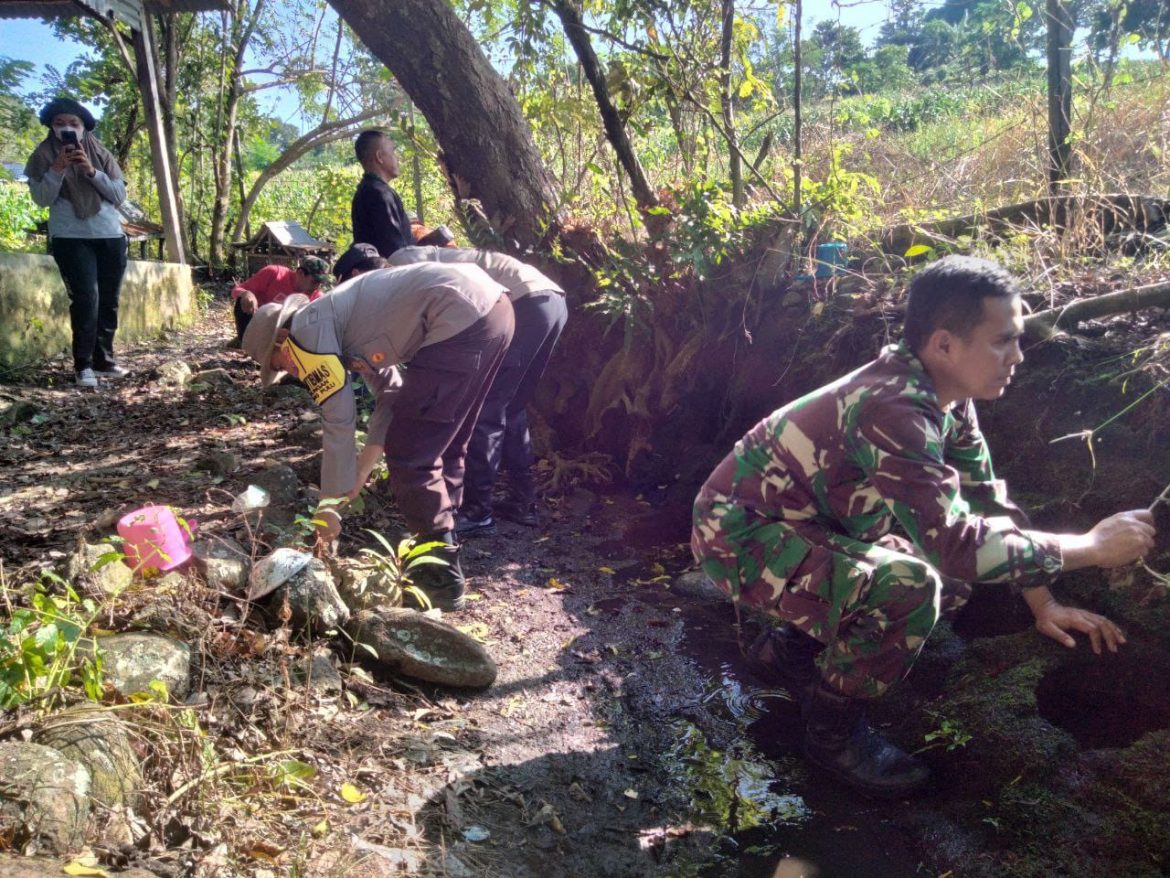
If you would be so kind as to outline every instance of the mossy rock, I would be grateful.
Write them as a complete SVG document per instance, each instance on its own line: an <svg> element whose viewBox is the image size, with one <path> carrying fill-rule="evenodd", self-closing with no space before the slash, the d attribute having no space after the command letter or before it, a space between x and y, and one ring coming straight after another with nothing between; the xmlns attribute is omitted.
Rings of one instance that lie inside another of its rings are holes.
<svg viewBox="0 0 1170 878"><path fill-rule="evenodd" d="M92 777L91 795L100 804L113 808L125 805L136 808L143 780L138 757L130 742L127 726L110 710L84 706L66 710L48 717L34 735L33 742L51 747L85 767Z"/></svg>
<svg viewBox="0 0 1170 878"><path fill-rule="evenodd" d="M923 735L932 730L926 726L948 720L959 725L971 739L963 746L950 751L941 748L930 751L932 764L956 783L961 783L970 795L979 795L978 790L994 790L1016 779L1049 774L1060 760L1069 758L1077 751L1073 737L1044 720L1037 710L1036 690L1042 678L1055 663L1055 657L1031 632L972 642L961 660L957 662L947 681L944 694L931 705L930 712L922 717Z"/></svg>

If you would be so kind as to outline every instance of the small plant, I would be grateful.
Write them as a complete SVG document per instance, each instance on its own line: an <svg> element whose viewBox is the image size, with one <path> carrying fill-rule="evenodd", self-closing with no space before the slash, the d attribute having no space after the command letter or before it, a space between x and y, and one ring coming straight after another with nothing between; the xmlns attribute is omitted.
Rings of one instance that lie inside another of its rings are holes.
<svg viewBox="0 0 1170 878"><path fill-rule="evenodd" d="M299 541L303 543L312 543L316 537L317 529L327 524L320 516L322 511L339 507L348 504L347 498L325 498L320 500L316 507L308 515L300 514L296 515L291 525L299 537Z"/></svg>
<svg viewBox="0 0 1170 878"><path fill-rule="evenodd" d="M938 728L924 735L925 744L914 752L919 753L932 749L943 747L949 752L965 747L974 737L966 731L958 720L931 713L932 718L938 722Z"/></svg>
<svg viewBox="0 0 1170 878"><path fill-rule="evenodd" d="M64 687L80 687L92 701L101 698L101 655L95 650L92 655L78 656L78 647L88 628L100 610L92 599L80 597L70 584L54 574L47 573L35 584L29 607L13 607L6 587L0 583L9 618L0 629L0 708L7 709L33 700L56 697ZM62 593L50 593L49 585L56 585Z"/></svg>
<svg viewBox="0 0 1170 878"><path fill-rule="evenodd" d="M388 587L388 591L408 594L429 610L431 604L427 595L411 583L410 572L425 564L449 565L447 561L428 553L446 544L434 541L416 544L413 537L403 538L395 548L381 533L367 529L368 533L376 539L382 550L367 547L360 550L360 554L376 569L381 573Z"/></svg>

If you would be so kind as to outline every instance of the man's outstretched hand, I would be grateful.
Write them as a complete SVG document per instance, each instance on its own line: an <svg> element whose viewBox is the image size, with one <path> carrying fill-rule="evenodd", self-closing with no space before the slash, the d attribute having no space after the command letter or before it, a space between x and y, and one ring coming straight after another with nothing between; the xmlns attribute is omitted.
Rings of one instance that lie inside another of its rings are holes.
<svg viewBox="0 0 1170 878"><path fill-rule="evenodd" d="M1090 566L1109 568L1119 567L1137 561L1153 549L1155 533L1152 514L1149 510L1140 509L1120 512L1101 520L1084 535L1060 535L1064 570L1072 570Z"/></svg>
<svg viewBox="0 0 1170 878"><path fill-rule="evenodd" d="M1024 597L1033 613L1037 631L1072 649L1077 643L1069 632L1074 631L1088 635L1094 653L1100 655L1103 643L1110 652L1117 652L1119 646L1127 643L1124 634L1117 625L1105 617L1089 611L1059 604L1046 587L1024 590Z"/></svg>

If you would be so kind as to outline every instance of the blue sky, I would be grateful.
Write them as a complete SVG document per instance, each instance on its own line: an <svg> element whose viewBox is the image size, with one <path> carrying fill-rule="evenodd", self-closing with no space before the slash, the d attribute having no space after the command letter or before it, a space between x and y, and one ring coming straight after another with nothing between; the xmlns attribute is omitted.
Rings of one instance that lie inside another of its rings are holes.
<svg viewBox="0 0 1170 878"><path fill-rule="evenodd" d="M0 19L0 56L34 62L37 71L25 81L26 87L33 89L44 88L41 79L47 64L63 72L81 54L84 46L59 40L54 36L48 24L38 20L22 19ZM887 0L845 0L839 6L830 0L805 0L805 28L810 30L815 22L826 19L839 20L844 24L860 28L864 42L871 43L888 14Z"/></svg>

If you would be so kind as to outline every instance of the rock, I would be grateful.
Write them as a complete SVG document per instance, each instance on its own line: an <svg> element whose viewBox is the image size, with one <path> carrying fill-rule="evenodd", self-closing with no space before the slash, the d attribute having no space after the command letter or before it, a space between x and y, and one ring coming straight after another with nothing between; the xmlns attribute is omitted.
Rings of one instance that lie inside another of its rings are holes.
<svg viewBox="0 0 1170 878"><path fill-rule="evenodd" d="M156 372L156 381L160 386L182 388L186 387L192 379L192 371L186 363L181 361L168 361L159 366Z"/></svg>
<svg viewBox="0 0 1170 878"><path fill-rule="evenodd" d="M320 695L330 695L340 693L343 688L343 682L340 674L334 664L331 654L327 651L318 651L307 657L297 677L314 693Z"/></svg>
<svg viewBox="0 0 1170 878"><path fill-rule="evenodd" d="M264 521L276 527L287 527L293 522L302 505L302 483L291 467L283 464L274 464L251 476L248 482L265 490L269 496L269 504L264 513Z"/></svg>
<svg viewBox="0 0 1170 878"><path fill-rule="evenodd" d="M113 544L102 543L93 545L81 542L69 560L67 568L67 579L76 586L82 581L87 582L104 595L117 595L130 586L133 580L133 571L121 560L110 561L97 566L102 556L121 551Z"/></svg>
<svg viewBox="0 0 1170 878"><path fill-rule="evenodd" d="M160 634L145 632L127 632L97 638L96 644L103 654L103 679L124 696L150 691L150 681L159 680L165 684L172 699L176 701L184 700L190 689L191 650L187 644Z"/></svg>
<svg viewBox="0 0 1170 878"><path fill-rule="evenodd" d="M284 464L272 464L250 478L249 482L267 491L271 503L287 505L295 503L300 499L302 484L298 476L292 468Z"/></svg>
<svg viewBox="0 0 1170 878"><path fill-rule="evenodd" d="M250 565L250 558L238 542L217 536L196 541L192 548L193 565L208 585L230 591L240 591L246 586Z"/></svg>
<svg viewBox="0 0 1170 878"><path fill-rule="evenodd" d="M97 517L93 519L93 527L99 531L114 531L119 520L126 514L131 511L128 507L117 507L107 509L101 512Z"/></svg>
<svg viewBox="0 0 1170 878"><path fill-rule="evenodd" d="M729 600L729 596L723 591L705 574L700 569L682 574L671 582L670 589L672 594L687 596L706 601L724 602Z"/></svg>
<svg viewBox="0 0 1170 878"><path fill-rule="evenodd" d="M235 381L227 370L222 368L214 368L194 373L191 379L193 383L200 383L220 387L234 385Z"/></svg>
<svg viewBox="0 0 1170 878"><path fill-rule="evenodd" d="M85 767L91 777L91 794L98 803L111 808L127 805L133 808L137 806L143 780L138 757L131 744L126 725L114 711L82 706L70 709L48 716L33 736L33 742L50 747Z"/></svg>
<svg viewBox="0 0 1170 878"><path fill-rule="evenodd" d="M23 857L0 852L0 874L6 878L61 878L68 861L33 857ZM116 872L117 878L157 878L156 874L138 867Z"/></svg>
<svg viewBox="0 0 1170 878"><path fill-rule="evenodd" d="M308 391L303 385L298 382L292 383L279 383L269 388L267 392L278 399L285 399L301 401L307 404L311 403L312 398Z"/></svg>
<svg viewBox="0 0 1170 878"><path fill-rule="evenodd" d="M86 825L90 810L90 777L86 768L50 747L38 743L0 742L0 838L10 839L13 846L25 854L43 853L65 855L77 850L84 844Z"/></svg>
<svg viewBox="0 0 1170 878"><path fill-rule="evenodd" d="M17 400L0 407L0 426L12 426L29 421L38 414L39 410L36 404L27 400Z"/></svg>
<svg viewBox="0 0 1170 878"><path fill-rule="evenodd" d="M239 457L235 453L225 450L217 449L200 456L195 462L194 468L215 475L226 476L236 471L240 465Z"/></svg>
<svg viewBox="0 0 1170 878"><path fill-rule="evenodd" d="M496 680L497 667L481 644L452 626L419 612L401 608L391 608L383 610L358 612L345 628L356 643L368 645L378 654L376 658L360 645L354 649L355 659L375 671L453 687L481 688L489 686Z"/></svg>
<svg viewBox="0 0 1170 878"><path fill-rule="evenodd" d="M373 610L402 606L402 593L399 578L379 566L360 559L338 558L333 563L333 572L340 597L353 613L362 610Z"/></svg>
<svg viewBox="0 0 1170 878"><path fill-rule="evenodd" d="M294 576L301 572L310 562L313 556L308 552L288 547L282 547L276 549L269 555L258 560L250 575L246 598L253 601L258 600L270 594Z"/></svg>
<svg viewBox="0 0 1170 878"><path fill-rule="evenodd" d="M321 423L317 421L313 421L300 424L288 432L287 437L289 440L300 443L307 443L319 439L321 434Z"/></svg>
<svg viewBox="0 0 1170 878"><path fill-rule="evenodd" d="M320 559L312 558L306 566L277 588L268 601L269 607L280 607L286 599L292 614L289 623L295 629L308 628L320 635L346 623L350 617L350 611L338 593L328 569Z"/></svg>
<svg viewBox="0 0 1170 878"><path fill-rule="evenodd" d="M1076 743L1072 736L1046 722L1038 713L1036 692L1038 684L1059 656L1054 647L1042 642L1030 632L968 642L959 659L949 670L943 695L931 702L931 716L924 714L912 719L922 727L916 739L933 730L939 716L950 719L972 737L960 751L963 765L979 767L964 780L966 791L996 790L1020 775L1031 777L1051 775L1075 753Z"/></svg>

